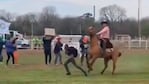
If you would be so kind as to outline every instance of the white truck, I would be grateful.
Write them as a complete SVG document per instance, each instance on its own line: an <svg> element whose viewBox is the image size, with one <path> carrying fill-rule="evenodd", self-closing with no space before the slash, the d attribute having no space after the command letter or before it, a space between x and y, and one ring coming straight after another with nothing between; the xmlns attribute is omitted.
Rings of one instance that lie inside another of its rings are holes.
<svg viewBox="0 0 149 84"><path fill-rule="evenodd" d="M24 48L22 49L26 48L30 48L30 41L24 38L23 39L23 35L17 31L12 30L8 31L11 33L9 34L1 34L0 37L1 35L4 41L5 41L9 39L17 36L18 38L17 42L16 40L17 48Z"/></svg>

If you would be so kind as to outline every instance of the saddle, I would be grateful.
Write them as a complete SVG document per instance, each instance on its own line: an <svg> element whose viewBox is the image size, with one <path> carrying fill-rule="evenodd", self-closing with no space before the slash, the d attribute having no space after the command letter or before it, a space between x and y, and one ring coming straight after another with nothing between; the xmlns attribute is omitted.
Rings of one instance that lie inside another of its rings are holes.
<svg viewBox="0 0 149 84"><path fill-rule="evenodd" d="M103 39L98 40L100 41L100 46L104 50L103 48L105 46L106 47L106 52L112 52L113 51L113 44L109 41L109 39L104 39L104 40ZM106 41L105 40L106 40ZM105 42L105 43L104 42Z"/></svg>

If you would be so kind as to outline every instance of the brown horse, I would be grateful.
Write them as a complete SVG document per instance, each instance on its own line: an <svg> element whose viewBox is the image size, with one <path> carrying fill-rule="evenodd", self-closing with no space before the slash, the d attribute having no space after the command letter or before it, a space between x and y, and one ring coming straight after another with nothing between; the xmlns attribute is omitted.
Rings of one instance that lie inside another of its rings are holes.
<svg viewBox="0 0 149 84"><path fill-rule="evenodd" d="M102 56L102 50L100 46L99 45L100 42L99 41L97 37L95 28L91 26L90 28L89 26L88 33L90 37L90 46L89 55L88 66L88 70L89 72L93 70L92 67L97 58L101 58ZM114 74L116 66L116 63L119 56L120 58L121 54L118 49L119 48L113 48L113 50L109 52L106 51L106 56L104 58L104 64L105 66L101 73L102 75L108 66L108 63L111 59L113 62L113 69L112 74Z"/></svg>

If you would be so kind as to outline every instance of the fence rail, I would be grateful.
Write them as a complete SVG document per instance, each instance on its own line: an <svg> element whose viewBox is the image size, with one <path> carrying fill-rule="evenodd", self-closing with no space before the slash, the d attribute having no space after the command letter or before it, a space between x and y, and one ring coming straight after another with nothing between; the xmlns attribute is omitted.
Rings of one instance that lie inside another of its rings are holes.
<svg viewBox="0 0 149 84"><path fill-rule="evenodd" d="M117 46L130 49L149 49L149 40L111 40L112 43ZM79 41L78 43L79 39L73 39L71 43L72 43L72 45L76 45L76 41L79 45ZM69 41L70 40L66 39L61 42L65 43L68 43ZM32 41L31 42L30 41L31 45L32 50L34 46ZM42 43L40 47L41 49L42 47ZM73 44L74 42L75 44Z"/></svg>
<svg viewBox="0 0 149 84"><path fill-rule="evenodd" d="M112 40L112 43L116 45L117 45L130 49L135 49L133 48L137 49L135 48L140 49L149 49L149 40Z"/></svg>

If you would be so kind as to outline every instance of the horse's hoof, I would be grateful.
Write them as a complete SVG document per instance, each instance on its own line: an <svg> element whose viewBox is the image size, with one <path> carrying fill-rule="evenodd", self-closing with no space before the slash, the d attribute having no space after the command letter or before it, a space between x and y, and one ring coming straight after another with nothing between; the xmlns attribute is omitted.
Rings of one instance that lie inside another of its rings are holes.
<svg viewBox="0 0 149 84"><path fill-rule="evenodd" d="M103 72L101 72L101 75L103 75Z"/></svg>
<svg viewBox="0 0 149 84"><path fill-rule="evenodd" d="M88 75L85 71L84 75L87 77Z"/></svg>
<svg viewBox="0 0 149 84"><path fill-rule="evenodd" d="M66 73L66 75L71 75L71 73Z"/></svg>

